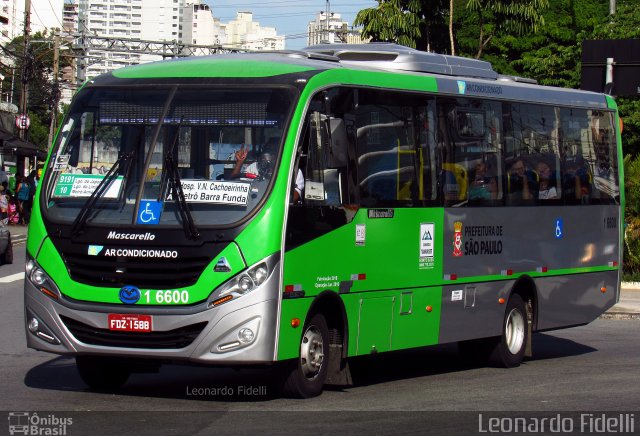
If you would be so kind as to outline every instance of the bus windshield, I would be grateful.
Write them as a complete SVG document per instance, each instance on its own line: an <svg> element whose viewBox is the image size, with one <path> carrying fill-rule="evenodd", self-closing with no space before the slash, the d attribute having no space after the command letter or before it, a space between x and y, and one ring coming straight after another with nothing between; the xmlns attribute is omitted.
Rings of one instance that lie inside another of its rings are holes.
<svg viewBox="0 0 640 436"><path fill-rule="evenodd" d="M213 89L168 86L131 88L115 87L86 89L77 97L59 134L44 186L47 218L58 222L77 224L80 215L82 224L157 224L171 226L184 226L185 216L198 227L231 225L247 216L264 198L276 169L283 133L293 105L294 93L286 87L267 87ZM235 160L238 150L245 161L241 164Z"/></svg>

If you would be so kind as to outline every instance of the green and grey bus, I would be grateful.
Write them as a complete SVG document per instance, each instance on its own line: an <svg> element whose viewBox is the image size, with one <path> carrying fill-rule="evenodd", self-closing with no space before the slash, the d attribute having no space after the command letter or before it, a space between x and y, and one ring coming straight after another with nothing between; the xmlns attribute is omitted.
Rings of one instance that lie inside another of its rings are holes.
<svg viewBox="0 0 640 436"><path fill-rule="evenodd" d="M623 207L620 123L614 99L604 94L541 86L524 78L500 76L486 62L422 52L391 44L313 46L297 52L247 53L164 61L117 70L89 81L76 95L54 143L38 191L28 235L25 292L26 335L29 348L75 357L81 378L92 388L115 388L125 383L131 372L173 361L232 367L271 366L285 394L304 398L320 394L325 383L350 384L349 359L355 356L456 342L464 356L508 367L519 365L529 348L532 332L588 324L617 302L620 289Z"/></svg>

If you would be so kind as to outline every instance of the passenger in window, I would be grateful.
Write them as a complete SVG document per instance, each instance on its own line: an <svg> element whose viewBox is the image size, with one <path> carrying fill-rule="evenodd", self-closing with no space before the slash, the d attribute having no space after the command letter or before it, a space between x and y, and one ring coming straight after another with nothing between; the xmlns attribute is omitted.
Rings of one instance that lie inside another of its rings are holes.
<svg viewBox="0 0 640 436"><path fill-rule="evenodd" d="M489 165L487 162L479 162L475 167L469 190L469 200L478 199L485 200L496 199L497 195L497 185L495 177L491 177Z"/></svg>
<svg viewBox="0 0 640 436"><path fill-rule="evenodd" d="M452 171L448 170L444 170L442 173L442 179L444 196L445 200L450 201L458 201L460 197L460 188L455 175Z"/></svg>
<svg viewBox="0 0 640 436"><path fill-rule="evenodd" d="M546 162L542 161L537 163L536 167L536 171L539 178L538 193L538 199L543 200L557 199L559 196L557 189L555 185L555 177L551 170L550 166Z"/></svg>
<svg viewBox="0 0 640 436"><path fill-rule="evenodd" d="M563 177L563 189L565 193L565 198L585 204L589 202L591 186L591 177L589 173L584 167L579 159L570 159L566 161Z"/></svg>
<svg viewBox="0 0 640 436"><path fill-rule="evenodd" d="M526 164L522 158L517 158L511 165L509 169L509 178L508 182L509 186L509 200L513 202L529 202L534 199L535 186L537 182L537 178L536 175L527 170Z"/></svg>

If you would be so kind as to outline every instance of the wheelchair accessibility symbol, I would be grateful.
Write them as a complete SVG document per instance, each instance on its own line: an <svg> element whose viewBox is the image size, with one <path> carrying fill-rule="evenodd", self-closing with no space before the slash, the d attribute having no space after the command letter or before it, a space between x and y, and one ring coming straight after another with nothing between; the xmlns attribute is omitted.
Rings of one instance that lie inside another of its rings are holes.
<svg viewBox="0 0 640 436"><path fill-rule="evenodd" d="M143 224L152 225L159 224L160 217L162 209L162 202L157 201L153 200L141 200L140 207L137 219L137 224Z"/></svg>
<svg viewBox="0 0 640 436"><path fill-rule="evenodd" d="M555 221L555 238L558 239L562 239L563 235L563 222L562 218L557 218Z"/></svg>

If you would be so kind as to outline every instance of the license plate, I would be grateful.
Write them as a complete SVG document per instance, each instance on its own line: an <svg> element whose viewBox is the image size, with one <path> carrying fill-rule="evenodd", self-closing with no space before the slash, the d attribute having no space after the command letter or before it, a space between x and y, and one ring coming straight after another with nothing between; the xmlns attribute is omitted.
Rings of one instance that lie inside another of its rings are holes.
<svg viewBox="0 0 640 436"><path fill-rule="evenodd" d="M109 330L116 331L143 332L152 332L152 316L148 315L132 314L108 314L108 324Z"/></svg>

